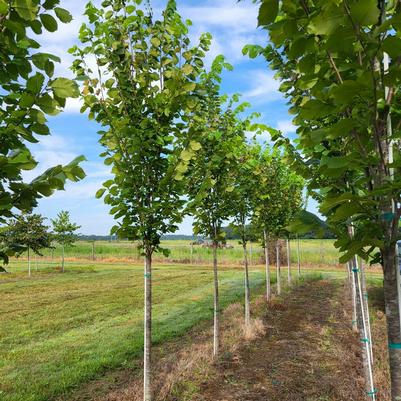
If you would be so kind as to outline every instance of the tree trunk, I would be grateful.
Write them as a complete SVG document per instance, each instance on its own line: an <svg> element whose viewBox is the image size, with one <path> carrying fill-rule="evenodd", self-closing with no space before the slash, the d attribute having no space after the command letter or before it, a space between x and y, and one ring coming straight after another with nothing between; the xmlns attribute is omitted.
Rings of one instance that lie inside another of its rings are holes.
<svg viewBox="0 0 401 401"><path fill-rule="evenodd" d="M51 249L51 261L53 264L54 258L54 249Z"/></svg>
<svg viewBox="0 0 401 401"><path fill-rule="evenodd" d="M27 254L28 258L28 274L30 278L31 276L31 265L30 252L30 248L28 245L28 256Z"/></svg>
<svg viewBox="0 0 401 401"><path fill-rule="evenodd" d="M191 243L190 254L190 262L192 266L193 264L193 243Z"/></svg>
<svg viewBox="0 0 401 401"><path fill-rule="evenodd" d="M250 291L249 276L248 265L247 246L246 241L243 241L244 263L245 285L245 326L248 327L250 326Z"/></svg>
<svg viewBox="0 0 401 401"><path fill-rule="evenodd" d="M250 241L250 249L249 266L252 266L253 264L253 254L252 241Z"/></svg>
<svg viewBox="0 0 401 401"><path fill-rule="evenodd" d="M38 265L37 256L35 252L35 270L37 273L38 269Z"/></svg>
<svg viewBox="0 0 401 401"><path fill-rule="evenodd" d="M297 236L297 255L298 271L298 277L299 279L301 275L301 271L300 256L300 242L298 234Z"/></svg>
<svg viewBox="0 0 401 401"><path fill-rule="evenodd" d="M64 243L62 246L62 273L64 273L64 263L65 265L64 258Z"/></svg>
<svg viewBox="0 0 401 401"><path fill-rule="evenodd" d="M277 277L276 282L277 280L277 294L280 295L281 295L281 275L280 256L280 252L279 241L277 238L276 245L276 273Z"/></svg>
<svg viewBox="0 0 401 401"><path fill-rule="evenodd" d="M287 253L287 257L288 275L288 284L290 287L291 283L291 263L290 246L290 242L288 238L286 241Z"/></svg>
<svg viewBox="0 0 401 401"><path fill-rule="evenodd" d="M213 356L216 358L219 352L220 328L220 320L219 299L218 278L217 255L217 248L218 244L216 240L213 243L213 261L214 283L214 328L213 351Z"/></svg>
<svg viewBox="0 0 401 401"><path fill-rule="evenodd" d="M152 318L152 280L151 276L152 268L152 255L150 250L145 250L144 271L144 401L152 401L151 374L151 340Z"/></svg>
<svg viewBox="0 0 401 401"><path fill-rule="evenodd" d="M390 245L389 247L381 251L383 263L384 283L385 309L386 313L389 351L389 360L391 383L391 396L392 401L401 400L401 336L399 312L397 282L398 267L396 262L395 247Z"/></svg>
<svg viewBox="0 0 401 401"><path fill-rule="evenodd" d="M271 297L271 288L270 269L270 265L268 247L268 236L266 230L264 230L264 240L265 262L266 282L266 299L268 303L270 299Z"/></svg>

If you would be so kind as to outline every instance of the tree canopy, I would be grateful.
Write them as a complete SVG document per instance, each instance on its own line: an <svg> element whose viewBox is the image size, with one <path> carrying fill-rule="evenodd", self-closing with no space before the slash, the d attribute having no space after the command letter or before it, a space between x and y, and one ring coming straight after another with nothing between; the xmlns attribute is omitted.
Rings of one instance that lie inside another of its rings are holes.
<svg viewBox="0 0 401 401"><path fill-rule="evenodd" d="M84 158L80 156L67 165L50 168L29 183L24 182L22 172L33 169L38 166L29 149L29 144L39 142L38 136L50 135L46 115L55 115L64 109L68 97L79 97L78 85L74 81L61 77L54 77L54 65L61 60L52 54L39 52L41 44L27 35L32 31L38 35L44 31L53 32L58 28L58 22L69 23L72 18L68 11L58 6L59 0L8 1L0 0L0 133L1 137L0 148L0 223L6 223L7 219L14 217L14 210L28 211L37 205L37 200L52 194L54 190L63 189L66 180L78 181L86 176L79 164ZM0 259L7 263L9 254L13 252L11 248L6 248L3 243L0 253Z"/></svg>

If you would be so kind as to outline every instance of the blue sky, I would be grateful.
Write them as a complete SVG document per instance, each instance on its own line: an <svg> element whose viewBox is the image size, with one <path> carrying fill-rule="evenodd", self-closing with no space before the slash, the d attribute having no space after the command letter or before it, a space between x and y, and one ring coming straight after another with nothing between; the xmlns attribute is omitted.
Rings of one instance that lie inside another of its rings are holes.
<svg viewBox="0 0 401 401"><path fill-rule="evenodd" d="M273 79L273 74L263 60L251 60L241 55L243 46L249 43L265 44L267 40L267 32L257 28L257 6L249 0L238 3L234 0L177 0L179 11L185 19L191 19L193 23L190 34L194 40L203 32L210 32L213 36L213 44L207 59L208 64L216 55L223 54L234 67L234 71L224 73L222 89L226 93L242 93L242 99L248 101L253 105L250 111L259 111L262 115L260 121L283 131L293 137L295 129L293 125L284 100L278 90L278 83ZM88 176L82 182L68 184L65 191L58 192L51 197L41 200L36 211L47 217L53 218L61 209L69 210L73 220L82 225L80 232L84 234L107 234L113 224L113 220L102 200L95 199L94 193L109 176L109 170L98 156L102 149L98 143L97 124L79 113L79 101L73 100L68 103L66 110L58 116L49 118L52 136L42 137L40 143L30 147L40 164L35 170L26 175L26 179L33 178L48 167L61 163L67 163L82 153L88 160L83 166ZM67 25L62 25L57 33L47 33L41 36L42 51L54 53L61 57L62 63L56 68L58 76L72 77L69 67L72 61L66 50L76 42L77 33L81 23L85 20L82 14L85 2L81 0L63 0L61 5L71 11L74 18L73 22ZM188 217L180 227L178 234L192 234L192 220ZM162 8L166 1L157 0L152 3L156 10Z"/></svg>

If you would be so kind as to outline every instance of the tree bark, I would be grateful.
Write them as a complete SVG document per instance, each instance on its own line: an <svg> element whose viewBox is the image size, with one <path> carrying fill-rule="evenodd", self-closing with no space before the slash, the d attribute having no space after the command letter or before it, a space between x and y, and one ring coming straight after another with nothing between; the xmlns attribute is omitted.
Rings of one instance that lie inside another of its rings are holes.
<svg viewBox="0 0 401 401"><path fill-rule="evenodd" d="M62 246L62 273L64 273L64 263L65 265L64 256L64 243Z"/></svg>
<svg viewBox="0 0 401 401"><path fill-rule="evenodd" d="M28 274L30 278L31 276L31 265L30 252L30 248L28 245L28 256L27 254L28 258Z"/></svg>
<svg viewBox="0 0 401 401"><path fill-rule="evenodd" d="M301 275L301 271L300 256L300 242L298 234L297 236L297 255L298 271L298 277L299 279Z"/></svg>
<svg viewBox="0 0 401 401"><path fill-rule="evenodd" d="M219 298L218 277L217 254L217 250L218 242L214 240L213 245L213 261L214 283L214 327L213 350L213 355L216 359L219 353L220 333L220 321Z"/></svg>
<svg viewBox="0 0 401 401"><path fill-rule="evenodd" d="M144 401L151 401L152 397L151 378L152 378L151 365L151 340L152 318L152 280L151 276L152 268L152 252L148 249L145 250L144 271Z"/></svg>
<svg viewBox="0 0 401 401"><path fill-rule="evenodd" d="M253 254L252 241L250 241L250 249L249 262L249 266L252 266L253 264Z"/></svg>
<svg viewBox="0 0 401 401"><path fill-rule="evenodd" d="M291 263L290 246L290 242L288 238L286 241L287 254L287 258L288 274L288 284L290 287L291 283Z"/></svg>
<svg viewBox="0 0 401 401"><path fill-rule="evenodd" d="M245 282L245 326L249 327L250 325L250 293L249 274L248 263L247 246L246 241L243 241L244 263L244 272L245 278L244 276Z"/></svg>
<svg viewBox="0 0 401 401"><path fill-rule="evenodd" d="M37 256L35 252L35 270L37 273L38 269L38 265Z"/></svg>
<svg viewBox="0 0 401 401"><path fill-rule="evenodd" d="M281 295L281 273L280 258L280 254L279 239L277 239L276 244L276 271L277 279L276 277L277 285L277 294L280 295Z"/></svg>
<svg viewBox="0 0 401 401"><path fill-rule="evenodd" d="M381 251L383 264L384 282L385 309L386 313L388 337L389 351L389 359L391 383L391 396L392 401L401 400L401 336L398 299L397 281L398 267L396 261L395 246L389 246Z"/></svg>
<svg viewBox="0 0 401 401"><path fill-rule="evenodd" d="M266 300L268 303L271 297L271 288L270 269L270 265L268 247L268 235L265 229L264 232L264 240L265 262L266 282Z"/></svg>

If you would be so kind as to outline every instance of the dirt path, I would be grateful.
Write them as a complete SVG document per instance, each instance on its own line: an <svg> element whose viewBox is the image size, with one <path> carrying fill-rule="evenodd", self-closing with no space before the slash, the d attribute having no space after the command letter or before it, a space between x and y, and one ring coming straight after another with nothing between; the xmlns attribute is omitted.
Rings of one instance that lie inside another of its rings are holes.
<svg viewBox="0 0 401 401"><path fill-rule="evenodd" d="M338 401L365 400L364 396L358 340L350 330L350 322L346 290L340 285L332 281L318 281L300 286L287 295L287 301L272 306L273 311L267 311L264 319L267 329L265 336L245 346L240 350L239 361L230 361L220 370L216 379L204 385L197 399L204 401L303 401Z"/></svg>

